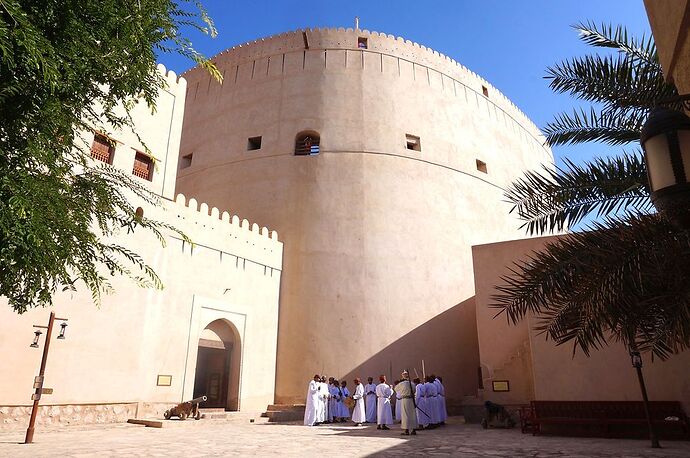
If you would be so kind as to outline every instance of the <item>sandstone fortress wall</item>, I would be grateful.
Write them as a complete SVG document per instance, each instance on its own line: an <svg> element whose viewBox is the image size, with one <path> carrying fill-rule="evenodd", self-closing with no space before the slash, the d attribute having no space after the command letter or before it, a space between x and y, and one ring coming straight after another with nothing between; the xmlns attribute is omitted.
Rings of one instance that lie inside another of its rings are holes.
<svg viewBox="0 0 690 458"><path fill-rule="evenodd" d="M230 208L278 230L285 241L277 356L276 402L303 402L305 384L314 372L348 378L383 373L397 377L401 368L420 371L423 358L428 371L443 374L451 402L477 394L479 368L471 245L525 237L503 200L502 189L526 170L552 163L552 156L537 128L492 85L446 56L414 43L385 34L351 29L308 29L273 36L232 48L213 57L225 79L221 86L198 67L183 74L188 81L177 190L222 208ZM294 156L295 140L299 132L319 133L321 150L317 156ZM406 148L407 135L420 138L421 152ZM261 148L248 151L248 139L261 136ZM366 50L357 46L366 39Z"/></svg>
<svg viewBox="0 0 690 458"><path fill-rule="evenodd" d="M113 283L115 294L104 296L100 309L94 305L88 291L81 287L74 293L65 292L56 294L53 308L58 316L69 318L65 340L52 340L44 386L55 389L53 394L43 396L38 424L100 423L125 420L134 417L161 417L164 410L193 397L199 338L227 338L232 344L228 402L236 410L260 412L273 402L280 279L282 271L282 245L277 233L246 219L181 195L172 200L177 164L186 82L161 66L159 70L167 77L169 88L161 93L156 114L141 105L132 113L138 130L159 160L151 181L141 180L164 198L161 207L153 207L140 202L145 217L169 224L182 231L194 242L185 241L177 232L164 230L165 247L151 234L137 229L129 235L125 227L112 241L141 255L157 272L164 284L164 290L141 289L128 279L116 278ZM41 338L40 349L30 348L34 324L47 325L49 310L35 309L17 316L2 297L0 301L0 320L3 324L0 345L0 427L20 428L28 426L33 380L38 371L45 335ZM112 129L109 133L117 142L112 164L131 174L134 151L143 149L135 134ZM171 375L171 386L157 386L157 375ZM87 146L94 137L91 132L82 135ZM212 322L215 333L205 329Z"/></svg>

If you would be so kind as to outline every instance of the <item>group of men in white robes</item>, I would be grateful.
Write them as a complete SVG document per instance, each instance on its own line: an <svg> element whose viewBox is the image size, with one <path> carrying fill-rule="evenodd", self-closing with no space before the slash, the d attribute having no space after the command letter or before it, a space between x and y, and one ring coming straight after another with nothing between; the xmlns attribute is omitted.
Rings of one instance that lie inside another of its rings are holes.
<svg viewBox="0 0 690 458"><path fill-rule="evenodd" d="M417 419L418 423L421 428L433 428L444 424L447 417L447 412L445 398L445 392L441 378L431 375L426 378L423 384L420 379L414 379L415 387L415 398L417 406Z"/></svg>
<svg viewBox="0 0 690 458"><path fill-rule="evenodd" d="M395 395L396 401L396 415L399 419L404 435L415 435L418 429L431 428L445 424L447 413L445 401L445 392L441 378L433 375L427 377L423 383L418 379L411 381L408 373L404 370L401 380L392 385L387 384L385 375L380 376L378 385L373 385L373 380L370 376L366 385L362 384L359 378L354 379L355 388L351 398L354 402L352 413L347 405L350 395L346 381L340 382L331 377L326 385L326 378L315 375L313 380L309 383L305 411L304 424L310 426L335 422L343 422L351 418L354 423L360 426L364 423L377 423L377 429L386 430L394 423L391 402L391 398Z"/></svg>

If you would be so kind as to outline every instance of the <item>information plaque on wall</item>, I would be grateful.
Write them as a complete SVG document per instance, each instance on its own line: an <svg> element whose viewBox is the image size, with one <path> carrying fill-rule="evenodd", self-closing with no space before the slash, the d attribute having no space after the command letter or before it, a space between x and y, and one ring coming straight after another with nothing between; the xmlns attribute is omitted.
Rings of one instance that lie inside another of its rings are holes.
<svg viewBox="0 0 690 458"><path fill-rule="evenodd" d="M172 375L158 375L157 378L157 386L171 386L172 380Z"/></svg>
<svg viewBox="0 0 690 458"><path fill-rule="evenodd" d="M492 381L492 387L494 392L506 392L510 391L509 382L508 380L496 380Z"/></svg>

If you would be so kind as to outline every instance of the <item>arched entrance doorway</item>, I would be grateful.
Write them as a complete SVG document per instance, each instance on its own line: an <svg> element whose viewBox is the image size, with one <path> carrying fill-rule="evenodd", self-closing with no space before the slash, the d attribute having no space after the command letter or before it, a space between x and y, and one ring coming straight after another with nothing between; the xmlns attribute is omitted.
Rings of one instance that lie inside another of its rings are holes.
<svg viewBox="0 0 690 458"><path fill-rule="evenodd" d="M241 345L238 331L233 324L226 320L220 319L212 322L202 331L199 337L194 387L194 398L205 395L209 398L206 402L201 404L201 408L222 408L233 411L239 410L239 389Z"/></svg>

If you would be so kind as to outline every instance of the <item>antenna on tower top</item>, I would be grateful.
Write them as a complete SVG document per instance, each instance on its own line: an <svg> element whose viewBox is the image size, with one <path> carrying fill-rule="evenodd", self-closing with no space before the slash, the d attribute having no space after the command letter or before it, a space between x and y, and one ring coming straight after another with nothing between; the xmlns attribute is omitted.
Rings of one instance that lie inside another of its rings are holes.
<svg viewBox="0 0 690 458"><path fill-rule="evenodd" d="M357 16L355 16L355 30L359 30L359 17Z"/></svg>

